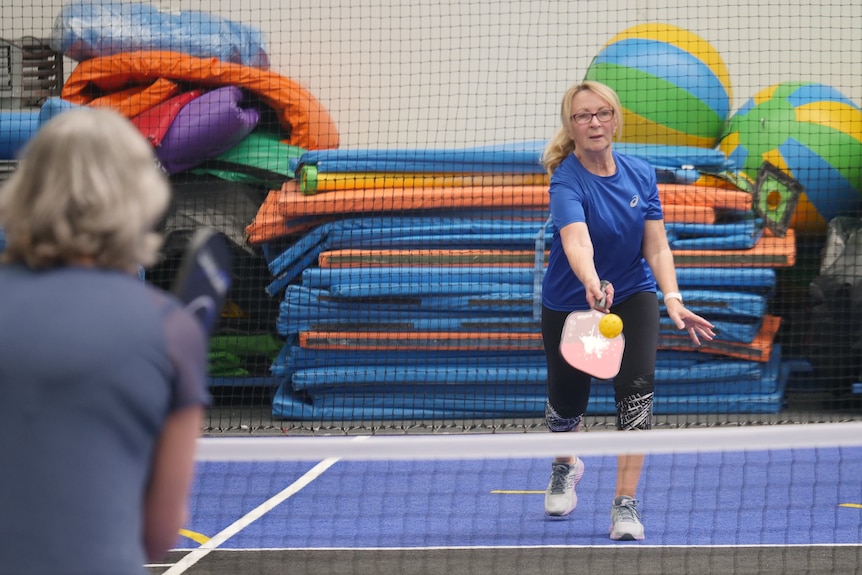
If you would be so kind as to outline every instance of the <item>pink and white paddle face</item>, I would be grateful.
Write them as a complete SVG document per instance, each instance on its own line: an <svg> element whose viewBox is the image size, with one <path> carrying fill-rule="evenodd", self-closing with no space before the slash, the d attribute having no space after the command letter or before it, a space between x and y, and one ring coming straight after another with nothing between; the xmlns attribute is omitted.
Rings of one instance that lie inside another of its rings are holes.
<svg viewBox="0 0 862 575"><path fill-rule="evenodd" d="M599 323L606 314L594 309L589 311L573 312L568 315L563 328L560 346L560 352L565 361L573 367L598 379L611 379L618 374L625 345L625 340L622 333L612 338L608 338L601 333Z"/></svg>

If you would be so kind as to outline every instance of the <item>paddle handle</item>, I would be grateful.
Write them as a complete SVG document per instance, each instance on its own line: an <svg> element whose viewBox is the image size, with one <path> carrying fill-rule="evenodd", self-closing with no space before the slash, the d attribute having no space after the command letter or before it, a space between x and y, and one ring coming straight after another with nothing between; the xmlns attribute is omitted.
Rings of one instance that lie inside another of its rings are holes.
<svg viewBox="0 0 862 575"><path fill-rule="evenodd" d="M604 312L607 311L606 300L606 287L611 283L607 280L601 280L600 284L603 294L602 298L596 302L594 309Z"/></svg>

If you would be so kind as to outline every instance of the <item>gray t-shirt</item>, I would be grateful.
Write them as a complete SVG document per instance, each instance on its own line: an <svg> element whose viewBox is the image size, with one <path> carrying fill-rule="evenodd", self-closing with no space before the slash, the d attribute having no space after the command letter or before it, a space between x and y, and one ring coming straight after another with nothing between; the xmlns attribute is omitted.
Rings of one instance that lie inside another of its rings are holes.
<svg viewBox="0 0 862 575"><path fill-rule="evenodd" d="M171 295L143 284L134 276L112 271L70 267L37 272L18 265L0 266L0 504L0 574L121 574L144 573L143 527L143 496L157 439L170 412L191 405L207 405L210 399L206 386L207 339L201 325Z"/></svg>

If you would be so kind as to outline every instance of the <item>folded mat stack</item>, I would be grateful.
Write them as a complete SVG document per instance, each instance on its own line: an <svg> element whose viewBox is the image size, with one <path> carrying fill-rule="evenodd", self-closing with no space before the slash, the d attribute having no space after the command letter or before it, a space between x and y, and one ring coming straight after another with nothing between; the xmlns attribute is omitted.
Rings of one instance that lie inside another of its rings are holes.
<svg viewBox="0 0 862 575"><path fill-rule="evenodd" d="M252 242L262 245L273 279L267 291L282 300L277 328L287 342L271 370L282 382L272 404L275 418L318 421L455 419L539 417L544 413L546 374L539 324L540 288L552 232L547 220L547 180L539 163L542 142L525 142L476 148L420 151L400 150L329 150L304 153L293 165L298 178L270 193L247 232ZM716 184L704 175L725 170L722 154L704 149L619 144L619 150L645 158L657 169L667 228L687 306L711 320L718 327L718 339L697 349L664 318L661 329L655 409L656 413L767 413L781 410L784 386L793 363L783 361L775 337L781 320L767 313L776 283L775 269L795 264L795 242L792 230L782 238L768 234L754 214L750 193ZM611 382L596 381L589 412L612 413L614 408Z"/></svg>

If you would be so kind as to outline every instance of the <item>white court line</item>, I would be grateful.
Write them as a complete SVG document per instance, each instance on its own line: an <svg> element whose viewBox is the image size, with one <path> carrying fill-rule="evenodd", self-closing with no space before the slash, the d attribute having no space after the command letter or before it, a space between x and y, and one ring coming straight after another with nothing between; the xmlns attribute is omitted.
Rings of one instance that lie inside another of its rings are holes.
<svg viewBox="0 0 862 575"><path fill-rule="evenodd" d="M341 458L334 457L324 459L289 486L254 509L221 531L199 547L183 557L169 569L162 575L180 575L214 550L264 515L300 491L320 476ZM358 441L366 440L370 436L356 436L353 440Z"/></svg>
<svg viewBox="0 0 862 575"><path fill-rule="evenodd" d="M859 543L767 543L745 544L647 544L639 542L636 546L624 544L608 539L608 543L596 544L538 544L516 545L445 545L398 547L287 547L239 548L223 549L222 552L236 554L267 552L350 552L356 553L396 551L400 552L427 551L457 551L484 550L497 551L547 549L627 549L633 550L650 549L745 549L792 548L857 548Z"/></svg>

